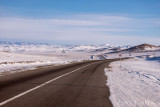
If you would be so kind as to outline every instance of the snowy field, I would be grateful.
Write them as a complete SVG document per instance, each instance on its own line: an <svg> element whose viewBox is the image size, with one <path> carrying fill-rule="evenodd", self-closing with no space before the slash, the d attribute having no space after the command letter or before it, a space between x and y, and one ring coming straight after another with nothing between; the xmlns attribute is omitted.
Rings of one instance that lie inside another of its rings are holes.
<svg viewBox="0 0 160 107"><path fill-rule="evenodd" d="M28 70L29 69L34 69L38 67L38 66L55 65L66 64L72 62L77 62L90 59L91 55L97 55L101 53L99 52L91 52L96 50L98 49L106 47L104 46L89 46L85 45L79 46L66 45L66 46L57 45L39 44L31 44L15 43L11 43L5 42L7 43L0 42L0 76L2 76L11 73ZM105 50L105 52L111 51L109 50ZM107 45L109 49L110 48L112 47ZM64 53L61 52L64 50Z"/></svg>
<svg viewBox="0 0 160 107"><path fill-rule="evenodd" d="M23 71L31 69L34 69L38 67L39 66L54 65L54 66L58 65L71 63L74 62L79 62L84 60L88 60L90 57L90 55L86 53L69 52L64 54L63 54L59 52L52 54L54 55L49 54L51 55L44 54L42 55L37 52L37 54L30 54L22 53L4 52L0 52L0 76L2 76L11 73Z"/></svg>
<svg viewBox="0 0 160 107"><path fill-rule="evenodd" d="M53 66L58 65L71 63L76 61L77 62L85 60L88 60L90 57L90 53L82 52L71 51L67 51L64 53L62 53L62 50L65 48L59 48L61 47L56 48L41 46L43 47L37 47L33 46L29 48L24 48L22 45L23 48L20 52L20 48L16 49L15 47L11 49L13 50L11 51L5 51L1 49L0 52L0 76L6 75L6 74L18 72L37 68L38 66L55 65Z"/></svg>
<svg viewBox="0 0 160 107"><path fill-rule="evenodd" d="M33 44L15 43L11 43L5 42L7 43L0 42L0 76L2 76L11 73L28 70L29 69L34 69L38 67L38 66L55 65L65 64L73 62L81 61L90 59L90 57L92 53L90 53L91 51L100 48L96 46L71 46L73 45L65 46L57 45L39 44ZM62 53L63 49L66 52Z"/></svg>
<svg viewBox="0 0 160 107"><path fill-rule="evenodd" d="M109 86L111 95L110 98L114 106L115 107L160 107L160 57L155 57L146 59L140 58L136 58L122 61L122 65L120 68L120 62L118 61L111 63L109 68L105 68L105 73L107 77L107 85Z"/></svg>
<svg viewBox="0 0 160 107"><path fill-rule="evenodd" d="M0 75L2 76L8 73L10 73L10 71L12 71L11 73L13 73L19 71L30 69L34 69L35 67L40 66L55 64L59 64L68 63L64 60L62 61L61 59L54 57L43 56L37 55L28 55L24 54L12 53L4 52L0 52Z"/></svg>

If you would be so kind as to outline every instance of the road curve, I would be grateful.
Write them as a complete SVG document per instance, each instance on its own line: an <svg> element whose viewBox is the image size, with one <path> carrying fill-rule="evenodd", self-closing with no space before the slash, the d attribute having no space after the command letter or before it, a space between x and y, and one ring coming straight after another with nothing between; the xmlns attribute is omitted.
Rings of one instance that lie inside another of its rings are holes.
<svg viewBox="0 0 160 107"><path fill-rule="evenodd" d="M105 75L104 74L104 69L112 60L106 60L102 61L92 61L66 65L55 67L43 68L41 69L24 72L19 73L3 77L0 78L0 106L7 107L112 107L111 101L109 99L110 94L109 89L106 85L106 81L107 79Z"/></svg>

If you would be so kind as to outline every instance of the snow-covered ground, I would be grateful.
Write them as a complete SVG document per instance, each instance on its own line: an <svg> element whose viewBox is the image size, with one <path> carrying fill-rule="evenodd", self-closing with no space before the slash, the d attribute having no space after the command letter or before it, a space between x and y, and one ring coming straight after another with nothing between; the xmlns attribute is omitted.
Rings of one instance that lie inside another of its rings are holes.
<svg viewBox="0 0 160 107"><path fill-rule="evenodd" d="M111 95L110 98L114 106L115 107L160 107L160 57L156 56L158 57L145 59L141 58L136 58L132 59L124 60L121 62L122 66L120 68L120 62L118 61L111 63L109 68L105 68L105 73L107 77L107 85L109 86Z"/></svg>
<svg viewBox="0 0 160 107"><path fill-rule="evenodd" d="M54 56L50 57L48 56L32 55L22 54L16 53L0 52L0 75L3 75L10 72L11 71L17 71L15 72L29 69L32 69L38 66L41 66L55 64L53 65L59 64L63 64L68 62L65 60L59 59L61 58L53 57Z"/></svg>
<svg viewBox="0 0 160 107"><path fill-rule="evenodd" d="M13 73L19 71L24 71L30 69L34 69L39 66L51 65L55 65L66 64L71 62L87 60L91 58L90 57L91 54L84 51L81 52L77 51L72 51L65 47L58 46L40 45L4 45L0 45L0 76L7 75L5 74ZM65 53L62 53L63 50L65 50Z"/></svg>
<svg viewBox="0 0 160 107"><path fill-rule="evenodd" d="M96 51L97 49L101 49L105 48L105 51L103 51L103 53L112 51L107 48L114 48L118 46L104 45L76 45L59 45L39 44L33 44L21 43L17 42L17 43L4 42L0 42L0 75L3 75L9 73L13 73L14 70L15 72L29 69L33 69L37 67L38 66L50 65L54 65L63 64L75 61L78 61L87 60L91 58L91 56L95 55L100 55L102 52ZM61 52L64 50L64 53Z"/></svg>
<svg viewBox="0 0 160 107"><path fill-rule="evenodd" d="M31 44L15 43L11 43L5 42L7 43L0 42L0 77L9 73L13 73L18 71L22 71L30 69L34 69L39 66L51 65L55 65L64 64L77 61L81 61L90 59L91 53L87 52L90 51L93 49L97 49L99 47L93 46L65 46L57 45L39 44ZM64 49L65 53L61 53Z"/></svg>

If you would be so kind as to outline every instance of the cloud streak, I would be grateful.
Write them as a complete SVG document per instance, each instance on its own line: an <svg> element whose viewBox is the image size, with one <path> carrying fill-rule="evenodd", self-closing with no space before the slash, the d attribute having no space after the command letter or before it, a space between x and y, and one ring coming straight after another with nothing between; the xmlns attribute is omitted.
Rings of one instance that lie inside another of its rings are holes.
<svg viewBox="0 0 160 107"><path fill-rule="evenodd" d="M106 41L106 42L111 41L124 41L123 39L128 39L128 41L131 41L130 38L136 38L138 39L140 35L142 40L143 37L152 39L150 38L151 35L147 35L147 29L152 28L159 28L159 20L155 20L150 18L134 18L126 16L106 15L89 15L83 14L85 15L73 15L63 18L65 17L59 18L55 18L41 19L29 18L1 17L0 20L0 38L12 38L10 39L18 38L22 40L25 39L39 40L41 41L46 40L44 41L61 40L74 40L99 41L99 43ZM160 31L156 31L156 35L160 34ZM147 40L148 43L148 39Z"/></svg>

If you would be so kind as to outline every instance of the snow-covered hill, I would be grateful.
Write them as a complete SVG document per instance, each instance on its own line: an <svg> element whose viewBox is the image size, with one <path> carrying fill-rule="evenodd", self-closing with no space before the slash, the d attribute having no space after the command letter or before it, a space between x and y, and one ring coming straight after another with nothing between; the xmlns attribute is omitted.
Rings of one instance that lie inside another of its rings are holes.
<svg viewBox="0 0 160 107"><path fill-rule="evenodd" d="M147 43L136 46L126 49L127 51L134 52L147 51L153 51L160 50L160 47L158 46L153 45L149 44L145 44Z"/></svg>

